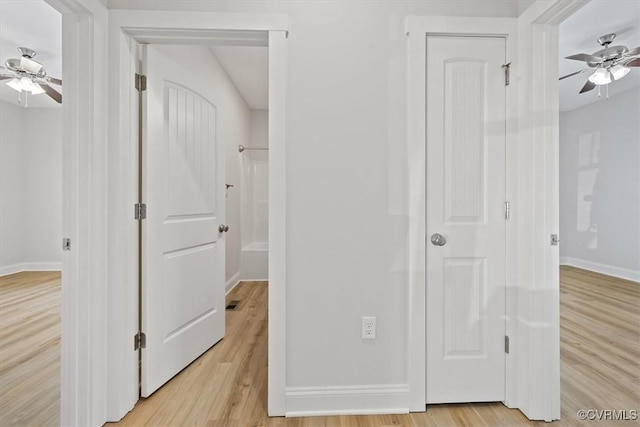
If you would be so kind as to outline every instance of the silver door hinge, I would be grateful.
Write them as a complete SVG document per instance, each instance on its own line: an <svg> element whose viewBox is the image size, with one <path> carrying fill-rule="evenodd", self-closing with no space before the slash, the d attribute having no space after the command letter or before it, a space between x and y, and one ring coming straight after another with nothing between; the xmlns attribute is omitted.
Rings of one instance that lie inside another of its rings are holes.
<svg viewBox="0 0 640 427"><path fill-rule="evenodd" d="M504 344L505 348L505 353L508 354L509 354L509 337L505 335L505 340Z"/></svg>
<svg viewBox="0 0 640 427"><path fill-rule="evenodd" d="M551 234L551 238L550 242L552 246L558 246L559 244L559 238L558 234Z"/></svg>
<svg viewBox="0 0 640 427"><path fill-rule="evenodd" d="M146 89L146 76L141 74L136 73L135 76L135 89L139 91L145 91Z"/></svg>
<svg viewBox="0 0 640 427"><path fill-rule="evenodd" d="M135 220L139 220L146 219L146 204L136 203L138 204L135 204L134 212L134 216Z"/></svg>
<svg viewBox="0 0 640 427"><path fill-rule="evenodd" d="M137 332L134 336L134 350L137 350L146 348L146 334L142 332Z"/></svg>
<svg viewBox="0 0 640 427"><path fill-rule="evenodd" d="M62 250L65 251L70 251L71 249L71 242L70 238L63 238L62 245Z"/></svg>
<svg viewBox="0 0 640 427"><path fill-rule="evenodd" d="M505 215L505 220L509 220L510 218L510 203L511 202L507 201L505 203L505 212L504 217Z"/></svg>
<svg viewBox="0 0 640 427"><path fill-rule="evenodd" d="M505 86L508 86L510 83L510 70L511 62L508 63L501 66L504 70L505 74Z"/></svg>

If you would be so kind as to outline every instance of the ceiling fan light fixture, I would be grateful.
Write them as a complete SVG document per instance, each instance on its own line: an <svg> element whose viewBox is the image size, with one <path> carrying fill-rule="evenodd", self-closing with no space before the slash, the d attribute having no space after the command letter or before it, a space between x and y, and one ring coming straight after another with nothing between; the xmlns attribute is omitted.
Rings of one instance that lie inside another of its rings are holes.
<svg viewBox="0 0 640 427"><path fill-rule="evenodd" d="M618 64L611 68L611 70L610 70L614 80L619 80L626 76L631 70L630 67L628 67Z"/></svg>
<svg viewBox="0 0 640 427"><path fill-rule="evenodd" d="M17 91L20 92L24 91L29 92L34 95L44 93L44 90L38 85L33 82L28 78L12 78L7 84L8 86Z"/></svg>
<svg viewBox="0 0 640 427"><path fill-rule="evenodd" d="M596 85L604 85L608 84L612 82L611 75L609 70L602 68L598 68L594 73L589 76L588 80Z"/></svg>

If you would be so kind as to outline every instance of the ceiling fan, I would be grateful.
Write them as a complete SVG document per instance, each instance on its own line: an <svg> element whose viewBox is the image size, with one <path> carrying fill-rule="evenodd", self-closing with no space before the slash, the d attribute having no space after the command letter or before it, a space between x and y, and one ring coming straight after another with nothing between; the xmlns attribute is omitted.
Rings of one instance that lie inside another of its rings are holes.
<svg viewBox="0 0 640 427"><path fill-rule="evenodd" d="M591 54L580 53L565 57L568 59L586 62L588 68L560 77L560 80L589 71L593 70L584 86L582 88L579 93L588 92L600 85L607 85L614 80L619 80L628 74L632 67L640 67L640 46L629 50L626 46L610 46L616 36L615 32L598 37L597 41L603 48Z"/></svg>
<svg viewBox="0 0 640 427"><path fill-rule="evenodd" d="M21 58L11 58L6 61L4 66L0 66L0 80L8 80L7 85L19 92L18 102L22 102L20 96L23 91L26 93L37 94L45 93L57 102L62 104L62 94L50 86L50 84L61 86L62 80L48 76L45 69L42 64L32 59L36 56L36 52L32 49L24 47L19 47L18 50L21 54Z"/></svg>

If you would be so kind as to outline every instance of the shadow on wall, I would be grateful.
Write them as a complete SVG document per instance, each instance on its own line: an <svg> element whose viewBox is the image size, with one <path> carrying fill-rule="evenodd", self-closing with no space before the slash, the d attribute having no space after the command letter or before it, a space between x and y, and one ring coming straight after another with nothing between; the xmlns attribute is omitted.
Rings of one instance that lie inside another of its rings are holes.
<svg viewBox="0 0 640 427"><path fill-rule="evenodd" d="M640 188L640 124L638 120L640 112L640 87L577 109L560 114L560 223L561 239L560 256L568 264L629 278L640 277Z"/></svg>
<svg viewBox="0 0 640 427"><path fill-rule="evenodd" d="M600 149L600 132L583 134L578 141L578 173L577 177L578 181L576 211L576 230L581 246L591 250L597 250L598 244L598 212L601 208L596 194L598 189L596 186L599 170L599 166L598 157Z"/></svg>

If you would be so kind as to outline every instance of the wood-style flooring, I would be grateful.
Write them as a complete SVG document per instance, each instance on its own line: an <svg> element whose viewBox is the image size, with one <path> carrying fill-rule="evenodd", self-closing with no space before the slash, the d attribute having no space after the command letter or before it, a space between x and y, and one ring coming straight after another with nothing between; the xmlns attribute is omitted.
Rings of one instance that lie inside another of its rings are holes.
<svg viewBox="0 0 640 427"><path fill-rule="evenodd" d="M60 319L61 277L60 272L25 272L0 277L0 426L59 426L60 378Z"/></svg>
<svg viewBox="0 0 640 427"><path fill-rule="evenodd" d="M227 331L225 339L199 358L149 398L141 400L125 418L115 425L132 426L185 426L234 427L264 426L283 427L373 427L396 426L419 427L488 426L543 426L547 423L529 421L517 410L511 410L498 403L487 404L429 405L427 412L404 415L313 417L305 418L266 417L267 374L267 282L253 282L239 284L229 295L228 300L241 300L236 310L227 312ZM640 409L640 284L569 267L561 267L561 356L562 420L551 425L558 426L625 426L640 425L638 421L580 421L575 414L580 409ZM43 345L33 342L29 334L17 339L17 332L4 324L15 316L37 319L46 324L46 316L37 314L29 305L18 307L19 301L26 303L27 297L6 297L12 291L5 278L0 278L0 385L0 425L56 425L57 417L50 416L37 418L49 408L57 409L57 402L40 407L42 389L34 384L57 384L59 361L37 362L25 366L16 355L26 351L26 340L35 348ZM46 313L59 309L59 295L55 295L49 307L36 303ZM13 336L22 350L6 348L7 336ZM18 300L13 305L13 315L7 317L4 312L10 299ZM27 386L17 389L23 381L31 381ZM21 402L27 405L20 410L15 406ZM26 290L37 297L39 292ZM43 342L49 342L48 336L43 336ZM48 368L55 364L55 372Z"/></svg>

